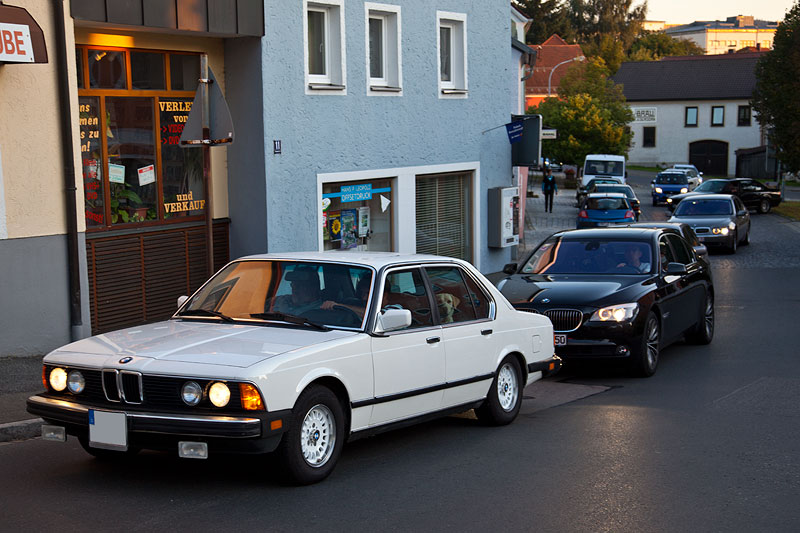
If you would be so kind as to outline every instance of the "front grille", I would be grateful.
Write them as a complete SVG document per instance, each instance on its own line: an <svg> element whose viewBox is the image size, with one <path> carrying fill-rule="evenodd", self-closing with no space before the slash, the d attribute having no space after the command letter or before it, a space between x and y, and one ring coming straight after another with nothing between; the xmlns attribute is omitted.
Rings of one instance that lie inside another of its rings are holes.
<svg viewBox="0 0 800 533"><path fill-rule="evenodd" d="M137 372L124 371L120 371L120 382L122 395L126 403L138 404L143 402L142 391L142 374Z"/></svg>
<svg viewBox="0 0 800 533"><path fill-rule="evenodd" d="M583 314L580 310L572 309L553 309L542 312L529 308L519 308L518 310L532 313L541 314L547 317L551 320L555 332L561 333L575 331L580 327L583 318Z"/></svg>
<svg viewBox="0 0 800 533"><path fill-rule="evenodd" d="M102 370L102 383L105 396L110 402L119 402L121 399L117 379L117 370Z"/></svg>

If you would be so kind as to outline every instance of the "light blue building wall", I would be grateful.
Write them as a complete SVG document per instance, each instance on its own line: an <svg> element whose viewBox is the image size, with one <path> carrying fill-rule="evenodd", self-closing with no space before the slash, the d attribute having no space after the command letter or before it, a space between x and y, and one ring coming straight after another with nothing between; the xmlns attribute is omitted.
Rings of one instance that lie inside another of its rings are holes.
<svg viewBox="0 0 800 533"><path fill-rule="evenodd" d="M470 216L466 222L473 248L472 260L485 272L497 271L510 260L510 250L487 247L487 188L511 185L511 152L504 127L486 131L509 121L513 79L519 75L509 61L510 16L508 0L463 1L459 0L396 0L389 5L399 7L401 41L402 93L368 95L368 75L365 1L340 0L344 21L344 90L309 92L305 72L304 26L306 14L304 1L266 0L264 39L236 39L226 43L227 96L237 131L236 143L228 148L231 257L253 253L320 249L323 244L321 194L326 182L393 178L392 217L392 247L399 252L416 251L414 176L462 171L472 175ZM438 10L463 15L466 28L467 96L442 97L438 82ZM281 154L273 154L273 140L281 140Z"/></svg>

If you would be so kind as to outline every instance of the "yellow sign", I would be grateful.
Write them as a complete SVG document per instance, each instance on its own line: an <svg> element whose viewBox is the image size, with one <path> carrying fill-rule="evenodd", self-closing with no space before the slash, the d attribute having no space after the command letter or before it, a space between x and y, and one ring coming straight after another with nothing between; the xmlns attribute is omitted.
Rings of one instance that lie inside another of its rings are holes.
<svg viewBox="0 0 800 533"><path fill-rule="evenodd" d="M205 200L193 200L193 193L191 192L185 194L178 194L177 197L178 202L164 203L165 213L174 213L187 211L200 210L204 209L205 204Z"/></svg>

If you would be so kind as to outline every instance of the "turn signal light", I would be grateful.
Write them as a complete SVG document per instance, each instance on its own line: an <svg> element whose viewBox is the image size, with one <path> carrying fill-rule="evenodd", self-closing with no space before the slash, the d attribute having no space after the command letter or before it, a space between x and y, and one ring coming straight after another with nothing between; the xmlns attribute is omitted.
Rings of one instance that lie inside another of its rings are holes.
<svg viewBox="0 0 800 533"><path fill-rule="evenodd" d="M44 364L42 367L42 383L45 390L49 389L48 388L48 384L46 372L46 367Z"/></svg>
<svg viewBox="0 0 800 533"><path fill-rule="evenodd" d="M242 383L240 385L240 395L242 408L246 410L264 410L263 402L259 393L255 386L250 384Z"/></svg>

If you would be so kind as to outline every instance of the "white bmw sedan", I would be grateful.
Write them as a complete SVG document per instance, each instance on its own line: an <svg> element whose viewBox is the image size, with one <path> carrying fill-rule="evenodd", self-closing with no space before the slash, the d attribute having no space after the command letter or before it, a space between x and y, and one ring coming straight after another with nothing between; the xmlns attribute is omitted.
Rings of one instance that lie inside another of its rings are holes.
<svg viewBox="0 0 800 533"><path fill-rule="evenodd" d="M189 298L179 298L179 309L170 320L95 336L59 348L44 358L43 381L46 391L27 399L28 411L45 419L44 439L64 441L67 435L76 436L87 452L100 457L122 457L142 449L177 450L180 457L205 458L211 453L276 453L290 481L313 484L331 473L346 441L425 419L474 409L479 420L496 426L513 422L519 411L525 385L559 369L562 362L554 354L552 324L545 316L516 311L499 291L468 263L450 258L386 253L328 252L253 255L229 263Z"/></svg>

